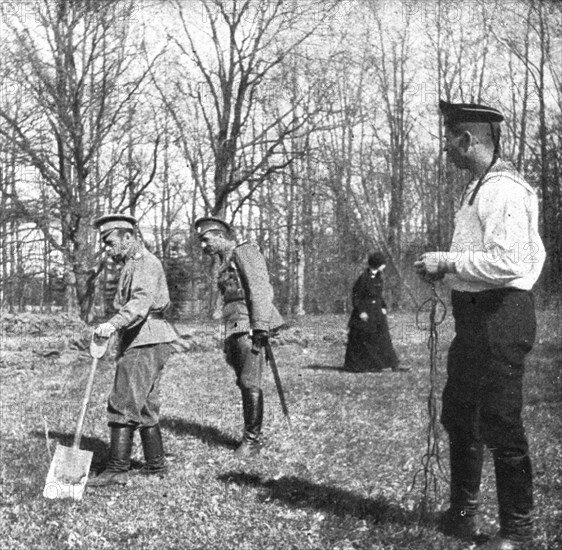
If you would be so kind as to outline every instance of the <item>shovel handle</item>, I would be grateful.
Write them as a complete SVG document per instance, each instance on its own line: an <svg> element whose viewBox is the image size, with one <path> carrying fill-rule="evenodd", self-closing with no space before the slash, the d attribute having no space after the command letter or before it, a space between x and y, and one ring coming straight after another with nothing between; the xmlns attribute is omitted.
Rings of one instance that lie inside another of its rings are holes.
<svg viewBox="0 0 562 550"><path fill-rule="evenodd" d="M94 356L90 369L89 376L83 400L81 406L75 429L75 433L72 448L75 449L79 449L83 430L83 425L89 402L93 386L94 378L98 362L98 358Z"/></svg>

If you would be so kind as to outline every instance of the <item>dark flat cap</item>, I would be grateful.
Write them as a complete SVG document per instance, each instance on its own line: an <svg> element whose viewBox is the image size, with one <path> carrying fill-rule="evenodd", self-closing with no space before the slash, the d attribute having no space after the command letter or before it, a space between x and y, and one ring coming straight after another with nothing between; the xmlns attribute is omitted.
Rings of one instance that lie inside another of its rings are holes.
<svg viewBox="0 0 562 550"><path fill-rule="evenodd" d="M136 226L137 220L133 216L116 213L101 216L94 220L93 224L95 228L99 230L102 235L107 233L116 229L127 229L132 230Z"/></svg>
<svg viewBox="0 0 562 550"><path fill-rule="evenodd" d="M439 107L445 119L445 124L464 123L484 123L501 122L505 119L499 110L485 105L472 103L451 103L440 99Z"/></svg>
<svg viewBox="0 0 562 550"><path fill-rule="evenodd" d="M213 230L217 231L226 232L227 235L231 235L231 228L229 224L223 220L219 218L215 217L203 217L196 220L194 224L195 229L199 237L203 236L206 232Z"/></svg>

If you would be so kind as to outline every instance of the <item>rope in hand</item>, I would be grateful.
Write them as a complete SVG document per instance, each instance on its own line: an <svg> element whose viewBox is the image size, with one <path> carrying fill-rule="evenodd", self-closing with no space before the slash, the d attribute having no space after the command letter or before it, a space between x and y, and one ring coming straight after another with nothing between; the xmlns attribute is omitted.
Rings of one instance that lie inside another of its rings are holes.
<svg viewBox="0 0 562 550"><path fill-rule="evenodd" d="M427 402L429 419L426 440L426 450L422 458L422 468L415 473L410 491L414 488L419 474L423 473L423 480L422 497L419 506L420 520L426 519L433 511L439 495L438 474L442 472L439 448L439 417L437 387L437 378L438 372L437 365L438 345L439 341L438 326L444 321L447 311L445 304L438 294L435 287L435 280L431 284L431 297L422 303L416 313L416 325L419 330L428 330L429 334L427 343L430 357L430 388ZM420 323L420 316L426 309L429 304L429 325L425 327Z"/></svg>

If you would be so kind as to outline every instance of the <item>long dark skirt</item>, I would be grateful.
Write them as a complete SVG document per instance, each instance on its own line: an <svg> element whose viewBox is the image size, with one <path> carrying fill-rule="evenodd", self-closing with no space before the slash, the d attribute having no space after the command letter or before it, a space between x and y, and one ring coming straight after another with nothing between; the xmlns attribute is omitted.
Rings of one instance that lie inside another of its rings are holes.
<svg viewBox="0 0 562 550"><path fill-rule="evenodd" d="M353 372L367 372L380 371L386 368L396 369L399 362L392 343L386 319L382 322L376 332L371 331L359 330L355 328L350 328L345 359L344 369Z"/></svg>

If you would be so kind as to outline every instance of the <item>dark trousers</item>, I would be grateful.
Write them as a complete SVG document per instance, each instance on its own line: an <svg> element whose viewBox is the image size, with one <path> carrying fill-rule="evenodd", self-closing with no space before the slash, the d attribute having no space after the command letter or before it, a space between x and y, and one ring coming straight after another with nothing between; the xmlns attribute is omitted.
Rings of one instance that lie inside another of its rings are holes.
<svg viewBox="0 0 562 550"><path fill-rule="evenodd" d="M533 297L530 292L508 289L499 289L479 293L453 292L452 299L456 334L449 351L447 368L448 377L443 396L442 422L447 431L452 445L451 470L455 469L453 454L462 457L463 450L482 448L482 443L490 448L494 456L502 530L516 529L510 526L510 518L529 515L532 507L532 477L527 440L522 420L522 386L525 356L531 349L535 338L536 326ZM461 472L459 476L479 480L480 472ZM522 536L526 536L530 522L520 522Z"/></svg>
<svg viewBox="0 0 562 550"><path fill-rule="evenodd" d="M527 453L528 447L521 417L522 405L522 384L525 356L531 349L535 338L536 324L532 295L528 292L504 289L477 293L453 292L452 297L456 335L449 349L447 369L448 377L443 396L442 423L447 430L462 435L467 439L481 440L490 448L501 448L523 454Z"/></svg>
<svg viewBox="0 0 562 550"><path fill-rule="evenodd" d="M159 386L164 366L169 356L171 349L170 344L156 344L129 348L117 358L117 362L113 388L108 400L108 419L110 424L130 425L137 427L148 427L156 425L159 420L160 403L159 394Z"/></svg>
<svg viewBox="0 0 562 550"><path fill-rule="evenodd" d="M242 389L261 389L264 354L263 348L258 355L252 353L252 341L248 333L237 333L227 337L225 341L225 354L227 363L233 368L236 376L236 384Z"/></svg>

